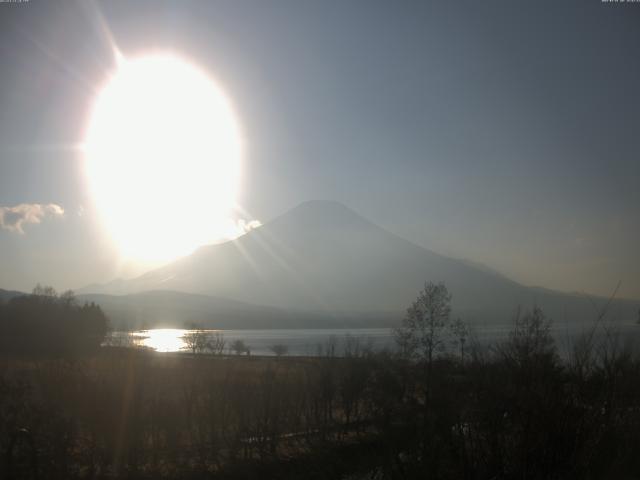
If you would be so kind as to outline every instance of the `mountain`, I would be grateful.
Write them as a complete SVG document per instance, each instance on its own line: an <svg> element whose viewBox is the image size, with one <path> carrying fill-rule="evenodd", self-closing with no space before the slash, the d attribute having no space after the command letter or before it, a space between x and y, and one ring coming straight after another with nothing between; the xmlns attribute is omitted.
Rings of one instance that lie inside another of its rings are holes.
<svg viewBox="0 0 640 480"><path fill-rule="evenodd" d="M596 314L590 301L582 296L525 287L485 267L440 255L397 236L372 223L340 203L329 201L311 201L302 204L277 218L235 240L220 244L202 247L192 254L131 280L118 281L114 284L83 290L101 293L131 294L153 290L167 290L219 297L278 309L311 312L329 317L380 315L396 320L401 318L426 281L443 281L452 293L454 313L475 322L501 322L511 319L518 306L530 307L535 304L541 307L555 320L566 321L592 319ZM615 301L610 313L620 319L633 319L640 302Z"/></svg>

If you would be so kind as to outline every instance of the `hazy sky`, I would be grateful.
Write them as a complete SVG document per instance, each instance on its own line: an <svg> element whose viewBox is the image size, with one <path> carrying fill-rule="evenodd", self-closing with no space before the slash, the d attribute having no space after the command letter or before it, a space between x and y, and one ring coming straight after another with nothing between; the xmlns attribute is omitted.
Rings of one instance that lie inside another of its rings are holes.
<svg viewBox="0 0 640 480"><path fill-rule="evenodd" d="M172 49L207 70L229 95L241 122L246 144L240 204L263 222L310 198L338 199L385 228L440 253L485 263L524 284L607 295L621 279L623 296L640 298L640 55L640 3L610 4L599 0L519 2L507 1L264 1L210 1L60 2L31 0L24 3L0 3L0 207L5 207L0 239L0 288L30 289L37 281L71 289L134 272L121 264L93 209L77 150L97 87L113 67L111 44L101 25L106 25L119 49L126 55ZM42 204L39 211L7 209L22 204Z"/></svg>

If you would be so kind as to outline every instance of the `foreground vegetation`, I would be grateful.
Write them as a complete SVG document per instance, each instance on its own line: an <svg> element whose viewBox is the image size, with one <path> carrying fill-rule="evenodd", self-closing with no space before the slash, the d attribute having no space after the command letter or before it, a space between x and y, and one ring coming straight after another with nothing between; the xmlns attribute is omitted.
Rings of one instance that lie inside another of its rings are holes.
<svg viewBox="0 0 640 480"><path fill-rule="evenodd" d="M329 476L378 472L376 478L416 478L427 473L433 478L636 478L640 473L640 463L635 453L640 443L640 362L611 344L585 355L578 351L570 363L560 363L548 336L526 321L522 327L528 332L483 355L472 353L464 363L458 358L437 358L430 367L386 354L362 352L343 358L267 358L165 355L133 350L108 349L93 357L73 360L4 358L0 364L0 443L3 453L3 478L29 478L36 469L41 478L229 478L271 468L284 478L325 478L341 452L358 451Z"/></svg>
<svg viewBox="0 0 640 480"><path fill-rule="evenodd" d="M544 314L538 309L517 317L509 340L482 350L466 340L463 325L449 321L448 292L440 286L427 285L398 332L402 353L374 353L356 338L349 338L344 357L335 357L333 347L322 348L323 356L311 358L280 357L274 358L194 354L166 355L127 348L102 348L86 356L28 356L6 353L0 361L0 478L96 479L207 478L373 478L377 479L410 478L459 479L639 478L640 472L640 359L622 347L612 332L596 337L593 331L576 341L571 357L560 360ZM449 325L454 336L443 335Z"/></svg>

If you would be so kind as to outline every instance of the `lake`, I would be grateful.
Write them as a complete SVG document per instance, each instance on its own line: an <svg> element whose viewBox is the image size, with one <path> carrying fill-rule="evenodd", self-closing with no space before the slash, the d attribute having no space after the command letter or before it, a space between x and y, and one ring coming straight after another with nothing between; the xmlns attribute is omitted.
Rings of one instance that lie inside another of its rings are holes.
<svg viewBox="0 0 640 480"><path fill-rule="evenodd" d="M242 340L249 348L252 355L262 355L269 356L274 355L271 349L274 345L285 345L288 349L287 354L297 356L313 356L319 354L319 348L325 349L333 345L337 356L342 354L348 337L352 345L356 343L362 348L366 346L376 351L393 347L393 341L392 330L387 328L374 328L370 329L282 329L260 330L203 330L209 334L222 333L227 346L226 351L234 340ZM116 341L120 338L137 346L149 348L159 352L176 352L188 350L184 340L184 336L195 331L184 329L153 329L131 332L115 332L114 337Z"/></svg>
<svg viewBox="0 0 640 480"><path fill-rule="evenodd" d="M234 340L242 340L249 348L252 355L274 356L272 349L273 345L286 345L288 355L299 356L313 356L321 354L329 348L333 348L336 355L342 355L347 345L379 351L386 349L393 350L395 346L392 328L372 328L370 329L281 329L259 330L204 330L209 334L222 333L226 342L226 351ZM114 332L110 344L125 343L152 349L159 352L176 352L188 350L183 337L194 330L180 329L152 329L132 332ZM509 333L512 329L512 325L475 325L471 330L471 341L485 347L508 338ZM589 325L573 323L575 324L553 324L552 331L561 355L565 356L574 340L589 329ZM640 346L640 326L633 324L615 325L616 335L620 343L636 349ZM604 334L603 328L599 328L595 337L603 338Z"/></svg>

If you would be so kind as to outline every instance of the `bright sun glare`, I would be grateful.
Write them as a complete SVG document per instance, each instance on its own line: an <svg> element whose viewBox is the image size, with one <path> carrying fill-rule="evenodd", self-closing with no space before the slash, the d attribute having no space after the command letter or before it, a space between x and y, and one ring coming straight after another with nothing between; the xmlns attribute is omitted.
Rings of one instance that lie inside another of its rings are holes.
<svg viewBox="0 0 640 480"><path fill-rule="evenodd" d="M142 261L166 261L191 252L197 247L229 236L231 223L229 219L236 200L240 170L241 145L238 122L227 98L207 75L189 63L170 55L154 55L135 59L120 59L117 70L97 96L85 139L86 171L95 203L124 257Z"/></svg>

